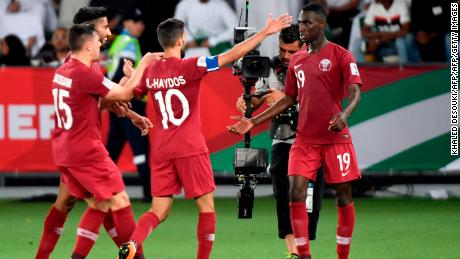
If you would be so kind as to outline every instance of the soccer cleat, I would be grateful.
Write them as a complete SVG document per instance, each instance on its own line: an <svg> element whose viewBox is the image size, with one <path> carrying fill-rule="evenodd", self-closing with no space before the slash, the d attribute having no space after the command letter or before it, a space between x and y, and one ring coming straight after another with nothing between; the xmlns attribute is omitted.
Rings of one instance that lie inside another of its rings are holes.
<svg viewBox="0 0 460 259"><path fill-rule="evenodd" d="M285 257L285 259L297 259L299 258L297 254L292 254L288 252L286 252Z"/></svg>
<svg viewBox="0 0 460 259"><path fill-rule="evenodd" d="M136 246L137 248L135 241L128 241L130 242L123 243L120 247L118 255L118 259L134 259L134 257L136 253Z"/></svg>

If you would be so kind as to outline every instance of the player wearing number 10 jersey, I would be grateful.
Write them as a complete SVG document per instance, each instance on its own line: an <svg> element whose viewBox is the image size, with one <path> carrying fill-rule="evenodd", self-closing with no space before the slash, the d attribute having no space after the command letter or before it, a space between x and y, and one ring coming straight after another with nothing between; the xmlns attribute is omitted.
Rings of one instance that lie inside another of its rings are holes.
<svg viewBox="0 0 460 259"><path fill-rule="evenodd" d="M216 219L213 196L215 187L208 149L201 131L199 100L200 82L207 72L216 70L221 66L237 59L243 56L269 35L277 32L290 25L292 18L286 14L275 19L269 18L265 27L262 31L223 54L212 57L200 57L181 59L181 55L185 49L185 42L186 36L183 22L177 19L168 19L159 24L157 31L158 39L164 50L164 58L147 68L139 85L135 90L135 94L141 96L150 93L154 108L154 112L151 118L153 125L153 134L151 162L152 168L151 177L153 201L151 209L142 216L131 238L132 240L121 247L119 253L119 259L127 258L131 259L136 250L136 246L144 241L153 229L167 217L172 205L172 195L178 194L183 187L186 198L194 198L199 210L199 217L197 229L198 249L196 259L209 259L214 239ZM169 257L174 255L164 255Z"/></svg>

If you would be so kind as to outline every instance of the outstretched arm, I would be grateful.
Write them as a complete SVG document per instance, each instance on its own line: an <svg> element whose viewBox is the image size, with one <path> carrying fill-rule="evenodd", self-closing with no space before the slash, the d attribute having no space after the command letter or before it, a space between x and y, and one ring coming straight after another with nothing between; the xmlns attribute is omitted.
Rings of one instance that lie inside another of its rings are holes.
<svg viewBox="0 0 460 259"><path fill-rule="evenodd" d="M121 86L115 83L114 86L108 93L105 98L112 101L128 101L132 99L133 95L133 91L140 81L141 78L146 67L152 63L160 59L163 55L163 53L147 53L141 60L138 67L133 74L127 81L125 85Z"/></svg>
<svg viewBox="0 0 460 259"><path fill-rule="evenodd" d="M290 26L292 22L292 17L287 14L282 15L274 19L272 17L271 13L264 28L259 32L254 35L248 39L238 44L228 51L218 56L218 63L219 67L223 66L242 57L257 46L261 42L270 35L278 32L285 28Z"/></svg>
<svg viewBox="0 0 460 259"><path fill-rule="evenodd" d="M269 108L254 118L234 117L232 118L240 121L237 124L227 127L229 131L230 131L236 134L244 134L253 128L253 127L273 118L294 104L295 100L295 97L286 95L279 100L273 105Z"/></svg>

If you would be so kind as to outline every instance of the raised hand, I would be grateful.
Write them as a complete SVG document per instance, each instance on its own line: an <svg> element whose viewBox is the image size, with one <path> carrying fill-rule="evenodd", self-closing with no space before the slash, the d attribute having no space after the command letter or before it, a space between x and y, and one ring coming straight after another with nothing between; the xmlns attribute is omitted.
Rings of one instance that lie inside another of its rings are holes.
<svg viewBox="0 0 460 259"><path fill-rule="evenodd" d="M241 135L246 133L251 130L254 126L250 119L240 116L232 116L230 117L234 120L239 120L239 122L231 126L228 126L227 129L232 133Z"/></svg>
<svg viewBox="0 0 460 259"><path fill-rule="evenodd" d="M124 75L128 77L129 78L133 75L134 71L133 66L132 60L131 62L129 59L124 59L123 71Z"/></svg>
<svg viewBox="0 0 460 259"><path fill-rule="evenodd" d="M276 33L287 27L291 26L292 20L293 20L292 16L291 16L286 13L274 19L272 18L272 14L270 13L267 21L265 26L263 30L264 31L269 35Z"/></svg>

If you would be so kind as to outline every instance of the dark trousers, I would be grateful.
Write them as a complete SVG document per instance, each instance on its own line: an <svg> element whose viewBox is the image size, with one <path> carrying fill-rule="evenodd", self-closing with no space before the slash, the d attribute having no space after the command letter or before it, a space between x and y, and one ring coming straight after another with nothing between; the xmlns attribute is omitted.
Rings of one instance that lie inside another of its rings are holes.
<svg viewBox="0 0 460 259"><path fill-rule="evenodd" d="M132 149L134 160L138 170L140 180L143 187L143 198L149 200L151 196L149 156L149 141L148 136L141 136L140 130L134 126L130 120L125 118L119 118L110 112L110 124L107 148L110 156L115 163L117 162L119 158L126 141L128 141ZM146 104L144 102L133 99L131 102L132 106L132 110L140 115L145 116Z"/></svg>
<svg viewBox="0 0 460 259"><path fill-rule="evenodd" d="M284 239L286 235L293 233L290 218L290 211L289 204L290 200L289 195L289 191L290 187L288 175L288 166L289 152L292 144L284 143L276 143L278 144L272 145L270 171L273 186L274 196L276 200L276 205L278 224L278 234L279 238ZM313 213L308 213L309 221L309 239L312 240L316 239L316 233L319 216L322 204L322 198L324 190L324 180L322 171L320 168L317 173L316 181L314 185L313 204Z"/></svg>

